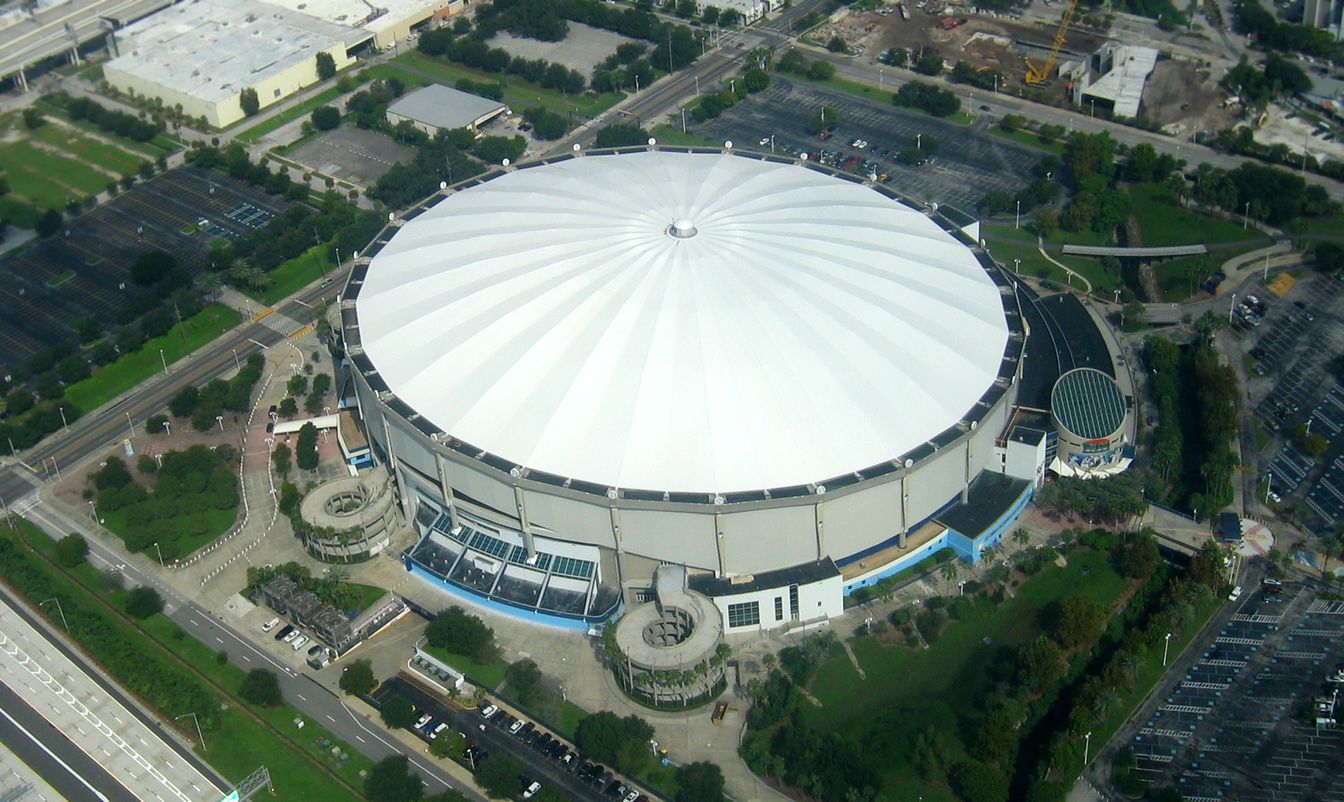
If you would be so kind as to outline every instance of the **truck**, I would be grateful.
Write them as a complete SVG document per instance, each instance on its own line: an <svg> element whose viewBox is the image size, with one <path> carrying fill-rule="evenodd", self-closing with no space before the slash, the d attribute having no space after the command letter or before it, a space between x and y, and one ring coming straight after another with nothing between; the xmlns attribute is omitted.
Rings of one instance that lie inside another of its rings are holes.
<svg viewBox="0 0 1344 802"><path fill-rule="evenodd" d="M909 20L911 16L909 9L905 5L904 3L898 3L898 10L903 20Z"/></svg>

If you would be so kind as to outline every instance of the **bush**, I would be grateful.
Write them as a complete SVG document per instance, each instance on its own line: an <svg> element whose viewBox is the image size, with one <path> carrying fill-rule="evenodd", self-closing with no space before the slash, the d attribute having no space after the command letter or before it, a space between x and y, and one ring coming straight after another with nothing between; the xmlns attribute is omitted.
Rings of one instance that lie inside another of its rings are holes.
<svg viewBox="0 0 1344 802"><path fill-rule="evenodd" d="M337 108L330 106L322 106L312 111L311 118L313 128L319 131L325 131L334 129L339 126L341 119L341 114Z"/></svg>
<svg viewBox="0 0 1344 802"><path fill-rule="evenodd" d="M47 239L53 236L60 231L63 218L59 210L49 209L44 211L35 224L35 231L41 239Z"/></svg>
<svg viewBox="0 0 1344 802"><path fill-rule="evenodd" d="M296 462L299 468L305 470L311 470L317 468L319 457L316 449L317 443L317 429L310 421L301 427L296 446Z"/></svg>
<svg viewBox="0 0 1344 802"><path fill-rule="evenodd" d="M608 764L617 770L628 775L638 774L651 763L652 757L647 745L654 732L652 726L637 716L631 715L621 718L611 711L603 711L583 717L575 732L575 742L582 753L594 760Z"/></svg>
<svg viewBox="0 0 1344 802"><path fill-rule="evenodd" d="M966 761L957 764L953 767L950 778L954 789L964 802L1005 802L1008 797L1008 782L1006 777L999 771L982 763Z"/></svg>
<svg viewBox="0 0 1344 802"><path fill-rule="evenodd" d="M469 614L460 607L454 606L439 612L430 623L425 633L429 644L456 654L464 655L478 662L486 662L494 657L495 650L493 630L482 622L478 617Z"/></svg>
<svg viewBox="0 0 1344 802"><path fill-rule="evenodd" d="M80 534L70 534L56 542L55 553L57 562L62 566L68 568L73 568L85 562L89 549L87 542Z"/></svg>
<svg viewBox="0 0 1344 802"><path fill-rule="evenodd" d="M336 72L336 66L333 58L330 53L324 51L317 53L315 58L316 62L316 70L320 80L326 80L335 76Z"/></svg>
<svg viewBox="0 0 1344 802"><path fill-rule="evenodd" d="M702 802L723 799L724 781L720 767L713 763L701 761L682 766L677 771L677 780L678 790L675 798L676 802Z"/></svg>
<svg viewBox="0 0 1344 802"><path fill-rule="evenodd" d="M240 107L244 115L248 117L255 115L260 107L259 98L255 89L249 87L241 90L239 97Z"/></svg>
<svg viewBox="0 0 1344 802"><path fill-rule="evenodd" d="M155 589L144 586L138 586L128 593L125 603L125 610L127 614L136 619L143 620L155 614L162 612L164 605L164 600Z"/></svg>
<svg viewBox="0 0 1344 802"><path fill-rule="evenodd" d="M276 674L269 670L258 668L248 672L239 690L239 696L246 701L255 705L267 707L277 707L281 705L283 700L280 688Z"/></svg>
<svg viewBox="0 0 1344 802"><path fill-rule="evenodd" d="M352 661L344 670L339 681L340 690L349 695L360 696L367 695L378 685L372 670L370 661L366 659Z"/></svg>

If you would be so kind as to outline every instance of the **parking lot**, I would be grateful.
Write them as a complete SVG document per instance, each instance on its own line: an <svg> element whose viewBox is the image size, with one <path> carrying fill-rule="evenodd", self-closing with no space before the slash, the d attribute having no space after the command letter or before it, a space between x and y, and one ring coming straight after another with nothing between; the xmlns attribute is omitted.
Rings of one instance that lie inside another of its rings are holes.
<svg viewBox="0 0 1344 802"><path fill-rule="evenodd" d="M789 153L831 151L841 164L855 156L871 161L891 177L890 187L911 198L951 205L972 212L984 195L994 189L1014 193L1030 180L1032 168L1045 154L987 133L978 126L963 126L913 111L773 75L770 87L711 120L693 127L693 133L715 141L731 140L740 147L770 150L769 137L774 136L774 150ZM936 139L938 146L933 162L914 167L896 163L898 152L915 147L916 137ZM838 129L824 142L806 131L808 119L820 115L823 105L835 106L839 113ZM857 139L869 145L859 149L850 144Z"/></svg>
<svg viewBox="0 0 1344 802"><path fill-rule="evenodd" d="M373 694L374 702L380 706L393 696L400 695L412 703L422 724L415 729L415 735L428 744L441 723L461 733L467 741L468 750L462 764L473 770L493 754L509 754L524 764L524 778L520 792L534 782L557 789L571 799L598 802L648 802L648 798L629 786L605 767L587 760L577 754L573 746L540 724L516 717L494 705L483 706L480 710L465 710L430 691L428 686L404 674L389 678Z"/></svg>
<svg viewBox="0 0 1344 802"><path fill-rule="evenodd" d="M1278 434L1269 456L1260 462L1260 480L1267 482L1270 502L1297 502L1307 528L1325 531L1344 521L1344 387L1334 380L1329 369L1330 361L1344 352L1344 284L1325 276L1313 274L1301 278L1283 300L1265 291L1256 294L1265 310L1263 315L1249 315L1239 305L1233 310L1234 328L1248 344L1248 390L1256 417L1267 432ZM1326 452L1317 457L1295 443L1299 430L1325 438Z"/></svg>
<svg viewBox="0 0 1344 802"><path fill-rule="evenodd" d="M415 153L414 149L400 144L384 134L347 125L314 136L304 141L287 154L289 158L311 170L365 187L372 185L397 163L411 160Z"/></svg>
<svg viewBox="0 0 1344 802"><path fill-rule="evenodd" d="M1150 703L1150 716L1132 740L1139 775L1155 786L1174 785L1189 802L1212 802L1223 799L1292 800L1344 800L1344 782L1337 777L1344 764L1344 735L1336 728L1338 697L1333 688L1344 690L1344 683L1328 683L1344 653L1344 603L1318 600L1313 589L1288 586L1282 594L1258 590L1242 597L1241 606L1167 695Z"/></svg>
<svg viewBox="0 0 1344 802"><path fill-rule="evenodd" d="M231 239L262 226L282 209L277 199L219 172L182 167L141 183L82 216L67 221L64 229L49 240L38 242L26 250L0 258L0 305L7 313L0 317L0 366L17 364L56 342L74 342L73 321L92 316L106 328L112 327L128 299L139 291L129 278L129 265L144 252L160 249L174 256L182 267L195 275L209 267L208 244L215 237Z"/></svg>

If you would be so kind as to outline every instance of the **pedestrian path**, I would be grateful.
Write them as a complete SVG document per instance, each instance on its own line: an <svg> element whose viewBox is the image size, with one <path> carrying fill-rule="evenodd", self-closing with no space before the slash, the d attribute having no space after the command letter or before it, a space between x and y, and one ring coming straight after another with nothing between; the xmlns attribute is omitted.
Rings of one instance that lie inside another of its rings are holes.
<svg viewBox="0 0 1344 802"><path fill-rule="evenodd" d="M48 720L73 743L139 799L166 802L214 802L225 794L165 743L160 734L150 729L7 605L0 605L0 680Z"/></svg>

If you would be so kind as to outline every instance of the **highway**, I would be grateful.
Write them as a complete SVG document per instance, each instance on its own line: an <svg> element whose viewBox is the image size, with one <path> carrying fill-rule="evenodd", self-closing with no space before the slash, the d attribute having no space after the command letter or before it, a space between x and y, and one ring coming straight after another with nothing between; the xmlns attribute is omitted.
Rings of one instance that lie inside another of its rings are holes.
<svg viewBox="0 0 1344 802"><path fill-rule="evenodd" d="M118 568L131 582L155 588L166 600L165 614L189 634L212 648L226 650L231 661L245 670L264 667L276 673L285 699L355 749L375 760L406 752L380 734L380 725L352 712L333 693L307 674L276 661L214 615L185 598L151 571L141 570L134 560L129 560L85 533L90 545L90 559L94 564ZM427 793L431 795L452 787L476 802L487 802L474 789L461 787L422 757L408 754L411 763L428 783ZM84 532L83 524L74 524L45 505L28 510L26 517L50 532ZM284 777L274 777L277 788L284 792Z"/></svg>
<svg viewBox="0 0 1344 802"><path fill-rule="evenodd" d="M0 742L64 798L72 802L137 802L137 798L121 785L7 686L0 682Z"/></svg>
<svg viewBox="0 0 1344 802"><path fill-rule="evenodd" d="M106 29L100 17L117 19L122 22L143 17L152 11L170 4L171 0L75 0L70 3L38 11L29 19L18 23L0 32L0 77L10 75L46 58L68 51L72 45L66 26L71 25L81 43L94 39Z"/></svg>

